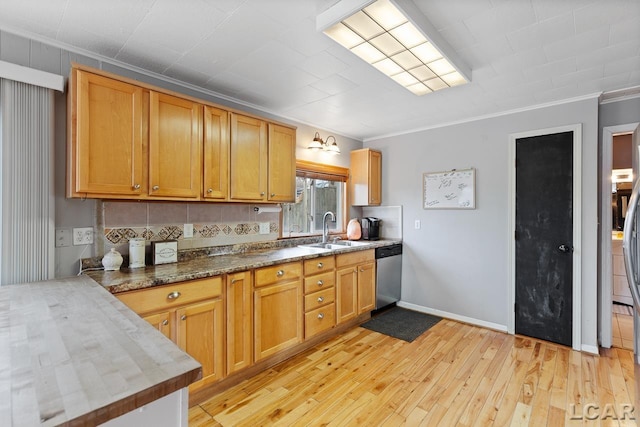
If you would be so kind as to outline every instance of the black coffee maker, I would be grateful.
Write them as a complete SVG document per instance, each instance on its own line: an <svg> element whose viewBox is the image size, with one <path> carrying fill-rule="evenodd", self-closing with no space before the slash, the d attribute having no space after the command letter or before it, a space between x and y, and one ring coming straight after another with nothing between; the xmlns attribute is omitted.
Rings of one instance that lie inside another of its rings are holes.
<svg viewBox="0 0 640 427"><path fill-rule="evenodd" d="M380 227L381 219L373 217L365 217L361 219L362 237L363 240L379 240L380 236Z"/></svg>

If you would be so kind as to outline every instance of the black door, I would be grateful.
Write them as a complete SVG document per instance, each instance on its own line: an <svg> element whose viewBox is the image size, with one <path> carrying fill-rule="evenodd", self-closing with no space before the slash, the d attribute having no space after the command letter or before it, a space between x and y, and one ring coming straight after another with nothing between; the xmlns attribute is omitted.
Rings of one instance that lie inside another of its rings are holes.
<svg viewBox="0 0 640 427"><path fill-rule="evenodd" d="M572 305L573 167L573 131L553 134L516 139L516 180L515 261L515 333L572 346Z"/></svg>

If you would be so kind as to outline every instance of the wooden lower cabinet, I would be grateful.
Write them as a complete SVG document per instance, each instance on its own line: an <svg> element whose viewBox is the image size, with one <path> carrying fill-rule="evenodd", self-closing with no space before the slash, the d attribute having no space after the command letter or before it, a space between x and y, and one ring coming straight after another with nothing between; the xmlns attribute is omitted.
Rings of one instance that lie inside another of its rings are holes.
<svg viewBox="0 0 640 427"><path fill-rule="evenodd" d="M292 282L260 288L254 291L255 317L255 360L258 361L301 342L303 338L302 311L302 290L301 280Z"/></svg>
<svg viewBox="0 0 640 427"><path fill-rule="evenodd" d="M305 339L330 329L336 325L335 288L335 257L332 255L304 261L304 281Z"/></svg>
<svg viewBox="0 0 640 427"><path fill-rule="evenodd" d="M221 298L189 305L176 310L176 342L179 347L202 364L202 379L193 384L193 388L199 388L224 377L224 325L224 305Z"/></svg>
<svg viewBox="0 0 640 427"><path fill-rule="evenodd" d="M225 322L222 295L222 277L213 277L117 294L117 298L163 333L202 365L203 378L189 386L192 392L224 377L224 334Z"/></svg>
<svg viewBox="0 0 640 427"><path fill-rule="evenodd" d="M253 322L252 318L253 310L252 295L252 276L250 271L245 271L227 275L226 283L227 331L226 347L227 375L252 365L253 360Z"/></svg>
<svg viewBox="0 0 640 427"><path fill-rule="evenodd" d="M353 252L336 256L336 320L338 324L353 318L363 313L373 310L375 307L375 255L374 250L367 250L365 251Z"/></svg>

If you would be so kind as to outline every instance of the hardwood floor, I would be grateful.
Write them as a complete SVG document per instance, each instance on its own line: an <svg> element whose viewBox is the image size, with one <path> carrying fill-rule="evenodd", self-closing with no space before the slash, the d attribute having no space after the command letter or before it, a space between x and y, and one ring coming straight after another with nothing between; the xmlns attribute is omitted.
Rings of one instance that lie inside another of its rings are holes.
<svg viewBox="0 0 640 427"><path fill-rule="evenodd" d="M570 425L627 426L636 425L628 411L635 400L633 355L630 351L618 348L604 349L599 357L574 351L566 347L521 336L514 336L448 320L442 320L411 344L359 327L305 352L234 387L189 410L189 426L258 426L271 425L294 426L396 426L555 426Z"/></svg>

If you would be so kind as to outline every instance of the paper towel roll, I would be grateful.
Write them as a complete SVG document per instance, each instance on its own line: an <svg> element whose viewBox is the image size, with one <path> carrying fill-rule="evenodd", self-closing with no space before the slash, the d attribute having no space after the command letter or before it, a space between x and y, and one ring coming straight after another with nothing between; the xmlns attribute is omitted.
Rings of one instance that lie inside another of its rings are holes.
<svg viewBox="0 0 640 427"><path fill-rule="evenodd" d="M265 207L260 206L256 206L253 210L259 214L262 213L276 213L281 211L282 210L280 206L263 206Z"/></svg>

